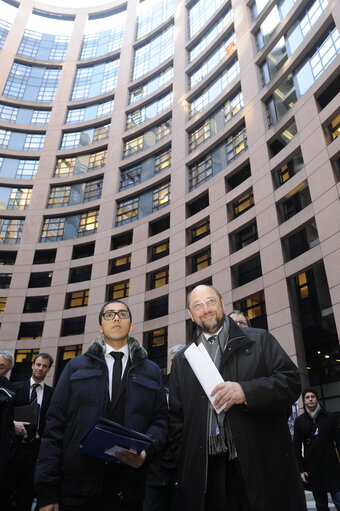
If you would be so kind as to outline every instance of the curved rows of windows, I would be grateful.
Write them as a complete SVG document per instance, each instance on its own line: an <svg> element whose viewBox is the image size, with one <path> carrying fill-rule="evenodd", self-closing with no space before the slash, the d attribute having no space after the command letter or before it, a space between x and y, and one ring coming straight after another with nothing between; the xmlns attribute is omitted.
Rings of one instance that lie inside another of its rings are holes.
<svg viewBox="0 0 340 511"><path fill-rule="evenodd" d="M33 179L37 172L39 164L39 160L35 159L31 160L2 157L0 155L0 177L8 178L25 179Z"/></svg>
<svg viewBox="0 0 340 511"><path fill-rule="evenodd" d="M60 146L60 149L68 149L86 146L90 144L95 143L108 138L110 133L111 122L102 126L85 130L65 133L64 132Z"/></svg>
<svg viewBox="0 0 340 511"><path fill-rule="evenodd" d="M169 66L154 77L147 81L135 87L130 91L129 98L129 104L132 104L140 100L156 91L164 85L172 80L173 76L173 66Z"/></svg>
<svg viewBox="0 0 340 511"><path fill-rule="evenodd" d="M147 149L152 147L164 138L171 134L172 122L170 118L160 124L155 126L148 130L135 137L124 142L123 153L123 158L126 158L139 152Z"/></svg>
<svg viewBox="0 0 340 511"><path fill-rule="evenodd" d="M203 27L219 8L223 3L224 0L197 0L189 9L188 14L189 34L189 38L191 38L198 32L199 32Z"/></svg>
<svg viewBox="0 0 340 511"><path fill-rule="evenodd" d="M0 129L0 148L4 148L13 150L36 151L41 151L44 144L45 138L45 134L26 133Z"/></svg>
<svg viewBox="0 0 340 511"><path fill-rule="evenodd" d="M114 100L110 98L110 100L102 102L97 103L86 107L69 109L67 115L66 124L70 124L93 120L107 115L112 113L113 108L114 104Z"/></svg>
<svg viewBox="0 0 340 511"><path fill-rule="evenodd" d="M173 102L173 95L172 90L164 95L158 98L154 101L150 103L127 114L126 123L126 129L130 129L136 126L138 126L146 122L155 117L171 106Z"/></svg>
<svg viewBox="0 0 340 511"><path fill-rule="evenodd" d="M98 210L90 210L79 214L62 217L51 217L45 218L41 233L40 242L47 242L64 240L69 239L74 239L88 235L94 234L96 232L98 223L98 217L99 213Z"/></svg>
<svg viewBox="0 0 340 511"><path fill-rule="evenodd" d="M59 186L52 186L48 197L47 208L64 207L87 202L101 198L103 177L95 180L69 185Z"/></svg>
<svg viewBox="0 0 340 511"><path fill-rule="evenodd" d="M120 191L136 185L149 179L158 173L171 167L171 148L149 157L137 164L121 170L120 183Z"/></svg>

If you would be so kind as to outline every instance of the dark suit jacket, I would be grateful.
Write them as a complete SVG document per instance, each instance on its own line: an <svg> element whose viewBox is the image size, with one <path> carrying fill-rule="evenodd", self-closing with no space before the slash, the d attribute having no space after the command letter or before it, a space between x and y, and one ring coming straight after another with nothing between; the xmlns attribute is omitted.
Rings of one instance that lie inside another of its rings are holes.
<svg viewBox="0 0 340 511"><path fill-rule="evenodd" d="M30 380L27 380L19 382L12 382L16 392L14 400L14 407L26 405L30 404ZM42 402L40 411L39 426L38 431L40 439L44 431L46 416L53 392L53 388L45 384L44 385L44 389ZM37 444L33 450L37 452L35 457L37 457L40 442L36 442L33 444ZM21 444L26 450L29 446L29 444ZM21 442L21 437L16 438Z"/></svg>

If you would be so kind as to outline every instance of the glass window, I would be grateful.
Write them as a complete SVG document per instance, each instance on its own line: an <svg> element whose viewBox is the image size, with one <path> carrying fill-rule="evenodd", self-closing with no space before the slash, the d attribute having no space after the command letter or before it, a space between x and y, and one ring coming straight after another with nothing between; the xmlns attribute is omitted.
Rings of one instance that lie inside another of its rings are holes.
<svg viewBox="0 0 340 511"><path fill-rule="evenodd" d="M103 140L107 139L109 136L111 124L110 123L103 126L86 130L81 131L64 133L61 142L60 149L67 149L80 147L84 146Z"/></svg>
<svg viewBox="0 0 340 511"><path fill-rule="evenodd" d="M170 66L163 70L155 77L147 81L142 84L135 87L130 91L129 100L130 104L134 103L142 99L146 96L156 91L160 88L167 83L172 80L173 76L173 68L174 67Z"/></svg>
<svg viewBox="0 0 340 511"><path fill-rule="evenodd" d="M116 86L119 64L119 58L110 61L97 64L87 67L78 68L76 74L71 99L73 101L84 99L97 96L113 90Z"/></svg>
<svg viewBox="0 0 340 511"><path fill-rule="evenodd" d="M86 107L73 109L69 109L67 115L66 124L80 123L81 122L96 119L107 115L111 113L113 109L114 100L112 99L108 101Z"/></svg>
<svg viewBox="0 0 340 511"><path fill-rule="evenodd" d="M87 288L86 290L78 291L72 293L68 293L66 296L66 309L81 307L87 306L88 302L89 295L89 291Z"/></svg>
<svg viewBox="0 0 340 511"><path fill-rule="evenodd" d="M153 190L153 211L156 211L163 207L168 205L170 202L171 195L170 190L170 183L166 183L162 185L161 185L157 188Z"/></svg>
<svg viewBox="0 0 340 511"><path fill-rule="evenodd" d="M20 188L0 187L0 209L11 209L22 210L27 209L30 202L32 190L31 188Z"/></svg>
<svg viewBox="0 0 340 511"><path fill-rule="evenodd" d="M138 13L137 22L137 32L136 39L139 39L152 31L162 24L174 15L174 0L162 0L152 4L149 8L144 6L144 3L140 3L139 5L141 13Z"/></svg>
<svg viewBox="0 0 340 511"><path fill-rule="evenodd" d="M216 78L213 82L204 89L202 93L189 103L189 116L190 118L199 112L201 112L221 94L236 78L239 74L239 63L237 60L233 60L233 62L227 67L223 73Z"/></svg>
<svg viewBox="0 0 340 511"><path fill-rule="evenodd" d="M209 248L205 250L196 255L192 256L192 273L194 273L203 269L211 265L211 255L210 248Z"/></svg>
<svg viewBox="0 0 340 511"><path fill-rule="evenodd" d="M210 19L223 3L223 0L197 0L189 9L188 14L189 34L189 38L191 38L200 30L206 25L209 19Z"/></svg>
<svg viewBox="0 0 340 511"><path fill-rule="evenodd" d="M160 124L144 132L136 137L131 139L124 142L123 153L123 158L127 157L149 148L155 145L159 141L168 136L171 132L172 125L171 118Z"/></svg>
<svg viewBox="0 0 340 511"><path fill-rule="evenodd" d="M109 274L114 274L129 270L131 266L131 254L124 256L114 259L111 260L109 264Z"/></svg>
<svg viewBox="0 0 340 511"><path fill-rule="evenodd" d="M233 213L234 213L233 217L235 218L254 206L254 202L253 191L250 191L243 195L239 198L233 204Z"/></svg>
<svg viewBox="0 0 340 511"><path fill-rule="evenodd" d="M80 217L80 222L78 232L78 237L94 234L96 232L98 224L98 215L99 217L98 211L94 210L92 211L87 211L81 214Z"/></svg>
<svg viewBox="0 0 340 511"><path fill-rule="evenodd" d="M135 51L133 67L133 74L132 79L135 80L140 78L160 65L173 55L174 47L174 26L170 25L159 34L154 37L149 41L136 49Z"/></svg>
<svg viewBox="0 0 340 511"><path fill-rule="evenodd" d="M63 61L65 58L66 52L68 48L70 37L66 36L47 34L27 29L26 28L20 45L17 54L28 58L47 61Z"/></svg>
<svg viewBox="0 0 340 511"><path fill-rule="evenodd" d="M113 284L109 286L108 287L107 297L107 301L112 300L125 298L129 296L129 280L125 280L125 281Z"/></svg>
<svg viewBox="0 0 340 511"><path fill-rule="evenodd" d="M226 27L233 16L233 9L229 6L227 11L223 16L223 18L218 20L207 33L200 38L199 42L196 43L189 52L189 58L190 62L192 61L202 53Z"/></svg>
<svg viewBox="0 0 340 511"><path fill-rule="evenodd" d="M149 248L150 254L150 260L153 261L157 260L168 255L169 255L169 240L165 240L167 241L162 242L159 244L153 246Z"/></svg>
<svg viewBox="0 0 340 511"><path fill-rule="evenodd" d="M193 243L197 241L210 234L210 223L209 218L208 220L204 220L195 226L190 229L190 243Z"/></svg>
<svg viewBox="0 0 340 511"><path fill-rule="evenodd" d="M148 121L162 112L168 108L172 105L173 98L172 91L170 91L163 96L159 98L155 101L140 108L128 114L126 120L126 130L142 124Z"/></svg>
<svg viewBox="0 0 340 511"><path fill-rule="evenodd" d="M15 244L20 243L20 241L25 220L16 218L0 218L0 243L7 244Z"/></svg>
<svg viewBox="0 0 340 511"><path fill-rule="evenodd" d="M163 286L168 284L169 282L169 268L167 267L160 270L153 272L149 275L150 289L155 289Z"/></svg>
<svg viewBox="0 0 340 511"><path fill-rule="evenodd" d="M61 70L21 64L14 62L12 66L11 71L6 83L3 94L6 96L29 101L52 102L55 98L56 92L60 77Z"/></svg>
<svg viewBox="0 0 340 511"><path fill-rule="evenodd" d="M105 166L107 157L107 149L98 152L92 153L88 153L75 157L58 158L56 166L54 173L54 177L63 177L70 176L78 174L86 173L93 170L96 170Z"/></svg>
<svg viewBox="0 0 340 511"><path fill-rule="evenodd" d="M134 197L134 198L118 202L117 205L116 222L116 226L125 224L138 219L139 209L139 197Z"/></svg>
<svg viewBox="0 0 340 511"><path fill-rule="evenodd" d="M13 274L11 273L0 273L0 289L7 289L10 287L11 279Z"/></svg>
<svg viewBox="0 0 340 511"><path fill-rule="evenodd" d="M234 32L229 37L222 42L217 49L213 50L208 56L189 76L189 80L190 88L192 88L203 80L205 76L211 72L219 63L220 61L224 59L226 55L232 55L236 50L236 37Z"/></svg>

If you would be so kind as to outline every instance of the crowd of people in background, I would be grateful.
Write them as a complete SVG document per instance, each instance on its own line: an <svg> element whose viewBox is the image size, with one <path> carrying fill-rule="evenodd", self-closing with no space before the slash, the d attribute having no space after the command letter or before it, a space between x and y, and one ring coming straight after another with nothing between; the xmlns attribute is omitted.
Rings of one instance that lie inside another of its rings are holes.
<svg viewBox="0 0 340 511"><path fill-rule="evenodd" d="M189 294L187 300L188 313L196 328L191 342L171 347L169 351L171 372L163 376L158 365L150 360L145 349L132 335L133 327L131 310L125 302L118 300L106 302L99 312L99 333L85 353L70 360L63 371L54 390L44 381L53 364L53 358L47 353L40 353L33 361L31 378L21 382L10 382L6 376L14 365L13 354L0 349L0 472L1 510L29 511L36 500L36 509L47 511L306 511L304 488L312 489L318 511L328 511L328 491L336 508L340 511L340 471L339 464L340 434L335 415L320 406L317 390L308 386L302 393L304 412L295 420L293 441L290 433L287 420L301 393L301 387L298 369L276 339L267 330L252 328L245 312L235 310L226 315L222 295L212 286L198 285ZM104 418L153 439L141 450L114 448L114 461L106 462L102 457L85 455L80 447L90 430ZM209 393L204 391L186 353L193 342L209 357L222 377ZM33 411L37 411L36 420L32 419ZM23 414L30 412L28 421Z"/></svg>

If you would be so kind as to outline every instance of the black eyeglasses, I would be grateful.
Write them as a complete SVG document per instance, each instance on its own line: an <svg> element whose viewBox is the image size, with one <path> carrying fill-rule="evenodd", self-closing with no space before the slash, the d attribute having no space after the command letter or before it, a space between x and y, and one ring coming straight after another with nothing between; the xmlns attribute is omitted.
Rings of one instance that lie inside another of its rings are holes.
<svg viewBox="0 0 340 511"><path fill-rule="evenodd" d="M125 310L120 310L116 311L110 310L108 310L103 313L102 318L106 321L114 320L117 314L120 319L128 319L130 316L129 311Z"/></svg>

